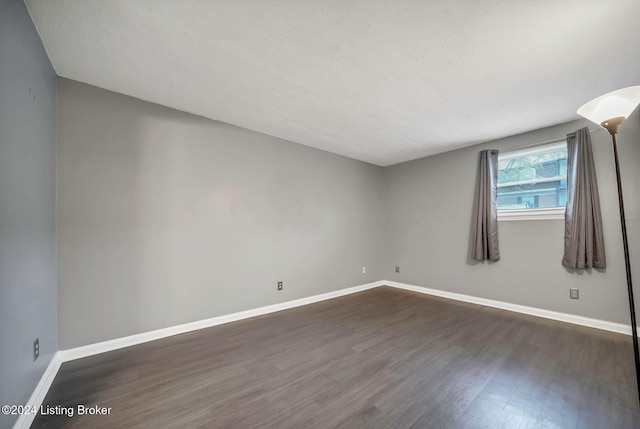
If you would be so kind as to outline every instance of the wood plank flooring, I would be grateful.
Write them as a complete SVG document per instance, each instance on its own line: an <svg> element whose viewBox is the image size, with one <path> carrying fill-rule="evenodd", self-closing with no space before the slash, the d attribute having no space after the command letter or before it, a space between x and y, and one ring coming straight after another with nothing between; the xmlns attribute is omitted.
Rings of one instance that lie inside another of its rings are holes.
<svg viewBox="0 0 640 429"><path fill-rule="evenodd" d="M383 287L294 309L164 339L63 364L45 400L45 406L75 407L79 404L112 408L107 416L37 416L33 428L451 428L640 428L640 419L630 337L499 310Z"/></svg>

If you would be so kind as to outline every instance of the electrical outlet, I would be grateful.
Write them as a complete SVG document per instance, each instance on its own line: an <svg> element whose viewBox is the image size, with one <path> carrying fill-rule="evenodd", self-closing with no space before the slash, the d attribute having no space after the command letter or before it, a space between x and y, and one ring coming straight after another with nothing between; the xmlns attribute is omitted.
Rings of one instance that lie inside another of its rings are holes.
<svg viewBox="0 0 640 429"><path fill-rule="evenodd" d="M277 289L278 291L282 291L283 289L283 282L281 281L280 280L277 284Z"/></svg>
<svg viewBox="0 0 640 429"><path fill-rule="evenodd" d="M400 268L399 266L395 266L395 272L398 273L400 272Z"/></svg>
<svg viewBox="0 0 640 429"><path fill-rule="evenodd" d="M39 356L39 338L36 338L33 344L33 360L36 361Z"/></svg>
<svg viewBox="0 0 640 429"><path fill-rule="evenodd" d="M579 299L579 289L577 288L570 288L570 298L573 299Z"/></svg>
<svg viewBox="0 0 640 429"><path fill-rule="evenodd" d="M366 267L362 267L362 274L366 274Z"/></svg>

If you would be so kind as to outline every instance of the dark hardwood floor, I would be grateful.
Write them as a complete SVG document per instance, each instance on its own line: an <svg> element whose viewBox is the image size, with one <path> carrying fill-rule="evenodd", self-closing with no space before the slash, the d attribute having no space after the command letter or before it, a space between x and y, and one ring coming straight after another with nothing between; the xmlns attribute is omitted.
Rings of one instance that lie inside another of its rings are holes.
<svg viewBox="0 0 640 429"><path fill-rule="evenodd" d="M385 287L281 312L164 339L63 364L43 404L75 408L79 404L112 408L109 416L38 416L32 427L107 428L531 428L640 428L640 418L630 337L479 306L441 299Z"/></svg>

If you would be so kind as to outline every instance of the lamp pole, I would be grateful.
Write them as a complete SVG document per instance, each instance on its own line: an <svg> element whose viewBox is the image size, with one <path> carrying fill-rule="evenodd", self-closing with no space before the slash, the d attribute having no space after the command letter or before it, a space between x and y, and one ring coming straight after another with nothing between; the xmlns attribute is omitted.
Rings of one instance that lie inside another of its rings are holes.
<svg viewBox="0 0 640 429"><path fill-rule="evenodd" d="M625 263L627 285L631 323L636 375L636 380L638 392L638 398L640 402L640 358L638 340L634 298L633 291L631 270L627 232L623 196L623 192L621 178L617 145L617 134L620 124L624 121L625 117L620 117L607 120L600 124L607 129L612 137L612 141L615 165L621 226Z"/></svg>
<svg viewBox="0 0 640 429"><path fill-rule="evenodd" d="M609 92L586 103L579 108L577 113L582 116L606 129L612 137L618 195L620 218L622 233L630 316L631 320L633 346L636 375L636 381L638 392L638 398L640 402L640 356L638 342L636 317L632 283L630 259L626 225L621 177L617 144L617 135L619 127L640 104L640 85L636 85Z"/></svg>

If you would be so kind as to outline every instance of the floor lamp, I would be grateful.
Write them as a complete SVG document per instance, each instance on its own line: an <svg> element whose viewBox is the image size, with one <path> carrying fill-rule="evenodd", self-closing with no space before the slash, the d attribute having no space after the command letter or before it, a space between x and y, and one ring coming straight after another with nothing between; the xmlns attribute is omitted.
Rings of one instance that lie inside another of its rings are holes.
<svg viewBox="0 0 640 429"><path fill-rule="evenodd" d="M578 109L577 113L582 116L606 129L610 134L612 138L617 184L620 216L625 261L626 275L633 340L637 387L640 400L640 356L638 346L637 328L632 283L631 271L626 224L617 145L617 133L620 126L629 115L633 112L640 102L640 86L632 86L605 94L586 103Z"/></svg>

